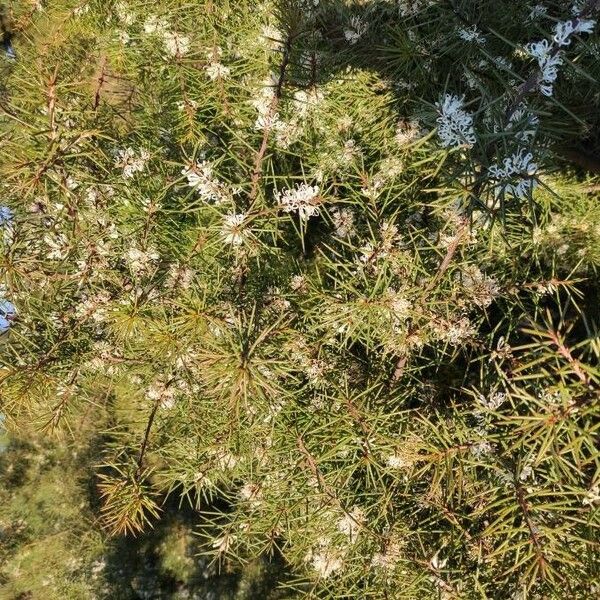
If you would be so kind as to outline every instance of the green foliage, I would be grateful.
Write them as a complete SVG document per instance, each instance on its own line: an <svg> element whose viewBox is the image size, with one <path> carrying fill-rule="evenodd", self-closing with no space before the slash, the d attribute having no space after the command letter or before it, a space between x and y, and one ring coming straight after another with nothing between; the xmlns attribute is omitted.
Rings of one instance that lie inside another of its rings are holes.
<svg viewBox="0 0 600 600"><path fill-rule="evenodd" d="M2 193L15 218L3 226L1 265L6 296L19 311L1 345L1 410L11 431L78 441L85 435L102 436L100 451L85 464L104 503L93 509L106 531L117 536L145 532L170 516L172 504L193 512L194 544L185 523L160 542L161 560L184 579L194 576L177 545L194 546L216 566L249 565L237 594L267 594L255 586L279 577L284 598L587 598L597 594L598 452L600 204L592 154L599 148L598 34L584 24L598 13L598 2L583 3L576 18L562 2L547 2L545 14L524 3L447 1L360 2L289 0L278 2L108 2L53 2L29 13L7 5L7 22L22 24L15 42L18 60L9 64L0 115ZM567 44L543 56L562 60L556 80L541 71L528 43L552 39L561 23L581 26ZM67 532L77 531L77 515L70 514ZM593 174L564 163L566 156Z"/></svg>

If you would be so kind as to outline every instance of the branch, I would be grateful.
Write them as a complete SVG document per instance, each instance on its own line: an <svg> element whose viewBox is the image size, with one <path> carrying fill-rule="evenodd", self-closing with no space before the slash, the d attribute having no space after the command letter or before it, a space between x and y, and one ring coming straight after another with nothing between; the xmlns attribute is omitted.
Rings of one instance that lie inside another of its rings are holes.
<svg viewBox="0 0 600 600"><path fill-rule="evenodd" d="M540 566L541 575L545 580L548 562L544 554L538 531L531 518L528 504L523 492L523 488L517 483L515 483L516 496L529 532L529 536L534 548L538 563Z"/></svg>
<svg viewBox="0 0 600 600"><path fill-rule="evenodd" d="M260 147L255 158L254 166L251 178L251 187L249 197L252 206L258 195L258 191L261 177L263 164L268 144L268 141L271 129L271 119L275 114L282 96L282 92L290 59L293 40L293 36L290 35L286 41L283 52L283 56L279 69L279 75L272 100L268 111Z"/></svg>

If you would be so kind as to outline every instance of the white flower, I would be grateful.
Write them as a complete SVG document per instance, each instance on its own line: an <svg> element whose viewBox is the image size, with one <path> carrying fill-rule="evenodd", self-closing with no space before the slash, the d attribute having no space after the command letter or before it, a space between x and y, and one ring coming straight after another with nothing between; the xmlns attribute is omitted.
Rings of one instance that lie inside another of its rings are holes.
<svg viewBox="0 0 600 600"><path fill-rule="evenodd" d="M292 189L287 189L277 193L276 197L278 204L282 207L285 212L293 212L298 211L300 218L304 221L311 217L319 214L318 203L320 199L320 190L318 186L311 186L303 183Z"/></svg>
<svg viewBox="0 0 600 600"><path fill-rule="evenodd" d="M528 54L537 59L539 68L538 80L538 84L543 95L552 96L553 92L553 85L557 78L558 74L558 67L562 64L563 60L561 54L554 51L553 46L548 40L545 39L538 42L528 44L525 49Z"/></svg>
<svg viewBox="0 0 600 600"><path fill-rule="evenodd" d="M493 446L487 441L479 441L471 446L470 449L471 454L477 459L480 459L485 456L488 456L494 452Z"/></svg>
<svg viewBox="0 0 600 600"><path fill-rule="evenodd" d="M165 284L166 289L174 289L180 287L183 289L188 289L191 285L193 279L195 275L194 271L190 268L177 263L175 263L170 266Z"/></svg>
<svg viewBox="0 0 600 600"><path fill-rule="evenodd" d="M371 564L375 567L386 569L393 569L402 557L402 546L398 541L392 540L388 544L384 551L376 553L372 556Z"/></svg>
<svg viewBox="0 0 600 600"><path fill-rule="evenodd" d="M220 554L227 552L231 546L232 542L235 540L235 536L228 534L222 536L215 539L212 544L212 547L217 550Z"/></svg>
<svg viewBox="0 0 600 600"><path fill-rule="evenodd" d="M361 18L357 16L353 16L350 21L350 24L348 28L344 29L344 36L350 44L356 44L360 39L364 35L368 28L368 24L364 22Z"/></svg>
<svg viewBox="0 0 600 600"><path fill-rule="evenodd" d="M309 90L299 90L294 92L293 103L299 117L303 118L323 100L324 96L323 92L317 89L313 89Z"/></svg>
<svg viewBox="0 0 600 600"><path fill-rule="evenodd" d="M359 532L363 527L365 519L364 511L358 507L354 507L338 521L337 526L339 531L347 536L352 543L356 541Z"/></svg>
<svg viewBox="0 0 600 600"><path fill-rule="evenodd" d="M261 502L262 491L259 485L252 482L248 482L243 485L239 492L239 495L242 500L249 503L253 507L257 507Z"/></svg>
<svg viewBox="0 0 600 600"><path fill-rule="evenodd" d="M438 127L438 134L442 142L442 147L447 147L463 145L472 146L477 141L473 127L473 117L463 109L463 98L449 94L445 94L439 103L435 103L440 114L437 119Z"/></svg>
<svg viewBox="0 0 600 600"><path fill-rule="evenodd" d="M558 67L562 65L563 58L558 48L570 45L572 35L578 33L592 33L595 25L597 21L586 19L576 19L555 24L552 42L546 39L526 45L526 50L531 56L537 59L540 71L538 78L541 93L546 96L550 97L553 93L553 85L557 78L558 74Z"/></svg>
<svg viewBox="0 0 600 600"><path fill-rule="evenodd" d="M522 102L510 116L507 128L513 130L518 129L514 133L514 137L520 142L527 143L533 138L537 130L539 123L539 117L529 111L528 107Z"/></svg>
<svg viewBox="0 0 600 600"><path fill-rule="evenodd" d="M478 29L476 25L471 26L473 27L467 28L459 28L458 33L459 37L464 40L468 42L474 42L478 44L485 44L485 38L482 34Z"/></svg>
<svg viewBox="0 0 600 600"><path fill-rule="evenodd" d="M387 466L392 469L403 469L411 466L413 463L405 457L398 453L394 453L387 456L386 461Z"/></svg>
<svg viewBox="0 0 600 600"><path fill-rule="evenodd" d="M227 196L226 186L213 175L213 164L207 161L202 161L181 170L181 172L187 179L189 186L195 189L204 201L222 202Z"/></svg>
<svg viewBox="0 0 600 600"><path fill-rule="evenodd" d="M211 80L224 79L228 78L230 74L230 69L219 62L212 62L205 69L208 76Z"/></svg>
<svg viewBox="0 0 600 600"><path fill-rule="evenodd" d="M281 148L287 148L297 140L298 135L301 131L300 125L294 120L287 123L276 118L269 127L273 127L275 131L275 137L277 145Z"/></svg>
<svg viewBox="0 0 600 600"><path fill-rule="evenodd" d="M167 22L164 18L160 18L155 15L151 15L145 20L144 25L144 29L145 33L150 35L158 32L164 35L167 30L168 26Z"/></svg>
<svg viewBox="0 0 600 600"><path fill-rule="evenodd" d="M135 21L135 15L127 10L127 2L119 2L115 4L114 9L120 20L126 25L132 25Z"/></svg>
<svg viewBox="0 0 600 600"><path fill-rule="evenodd" d="M533 160L533 155L522 148L510 156L504 159L502 166L497 164L489 167L488 171L492 179L498 182L495 189L497 195L503 192L510 194L520 199L524 199L537 183L534 177L537 171L537 165Z"/></svg>
<svg viewBox="0 0 600 600"><path fill-rule="evenodd" d="M320 542L320 543L318 548L309 552L305 559L312 564L312 566L319 575L321 577L326 578L343 567L343 561L338 551L330 547L328 543L324 540Z"/></svg>
<svg viewBox="0 0 600 600"><path fill-rule="evenodd" d="M348 237L354 233L354 216L351 210L346 208L340 210L334 209L332 213L333 224L335 228L335 235L341 238Z"/></svg>
<svg viewBox="0 0 600 600"><path fill-rule="evenodd" d="M439 323L434 323L433 328L434 332L439 339L453 346L456 346L464 342L476 334L476 330L467 317L462 317L455 321L443 321Z"/></svg>
<svg viewBox="0 0 600 600"><path fill-rule="evenodd" d="M592 33L596 23L596 20L582 19L577 19L558 23L554 28L554 34L553 41L559 46L567 46L571 44L570 36L579 33Z"/></svg>
<svg viewBox="0 0 600 600"><path fill-rule="evenodd" d="M495 392L487 397L482 395L478 396L477 400L479 404L483 407L488 410L495 410L505 402L507 398L507 394L502 392Z"/></svg>
<svg viewBox="0 0 600 600"><path fill-rule="evenodd" d="M166 49L171 56L178 57L185 55L189 50L190 46L190 42L189 38L178 33L169 31L166 31L163 35Z"/></svg>
<svg viewBox="0 0 600 600"><path fill-rule="evenodd" d="M582 499L582 504L592 507L595 504L600 503L600 485L596 484L587 492L583 500Z"/></svg>
<svg viewBox="0 0 600 600"><path fill-rule="evenodd" d="M118 155L115 161L115 166L123 168L123 177L128 178L132 178L136 172L140 172L144 170L147 163L150 157L150 153L146 149L141 149L139 155L130 147L123 150L119 150Z"/></svg>
<svg viewBox="0 0 600 600"><path fill-rule="evenodd" d="M237 246L241 245L244 241L245 236L243 229L243 225L246 215L244 214L235 214L231 213L226 215L221 229L221 234L225 242Z"/></svg>
<svg viewBox="0 0 600 600"><path fill-rule="evenodd" d="M472 301L477 305L481 307L486 307L490 305L495 297L499 294L500 288L496 279L492 277L486 277L476 265L469 265L461 270L461 272L457 273L457 277L471 297Z"/></svg>
<svg viewBox="0 0 600 600"><path fill-rule="evenodd" d="M539 4L534 6L531 10L527 19L528 21L532 21L537 19L540 17L546 16L548 9L544 6Z"/></svg>
<svg viewBox="0 0 600 600"><path fill-rule="evenodd" d="M160 256L153 248L149 247L146 251L142 251L135 246L132 246L126 253L124 257L132 272L137 275L141 275L149 271L153 264L159 260Z"/></svg>
<svg viewBox="0 0 600 600"><path fill-rule="evenodd" d="M47 258L53 260L61 260L67 256L69 244L67 237L63 234L56 234L53 236L50 234L46 234L43 239L43 240L50 250L47 255Z"/></svg>
<svg viewBox="0 0 600 600"><path fill-rule="evenodd" d="M533 476L533 468L531 464L530 463L526 463L523 467L519 476L519 480L522 482L526 481L528 479Z"/></svg>
<svg viewBox="0 0 600 600"><path fill-rule="evenodd" d="M408 121L402 120L397 124L395 138L396 142L401 146L409 144L418 139L422 136L422 131L419 123L417 119L412 119Z"/></svg>
<svg viewBox="0 0 600 600"><path fill-rule="evenodd" d="M157 378L148 388L146 392L146 397L154 403L158 403L162 407L168 409L172 408L175 403L175 389L171 386L167 386L163 380Z"/></svg>

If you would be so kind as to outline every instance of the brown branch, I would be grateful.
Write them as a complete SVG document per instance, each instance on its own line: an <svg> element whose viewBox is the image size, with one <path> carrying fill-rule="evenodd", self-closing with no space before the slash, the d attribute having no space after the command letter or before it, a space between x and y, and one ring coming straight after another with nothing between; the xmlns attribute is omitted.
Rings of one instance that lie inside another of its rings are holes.
<svg viewBox="0 0 600 600"><path fill-rule="evenodd" d="M96 111L99 105L101 96L101 91L103 86L106 81L106 72L107 56L103 55L101 59L100 66L100 74L97 80L97 84L94 95L93 110Z"/></svg>
<svg viewBox="0 0 600 600"><path fill-rule="evenodd" d="M57 101L56 86L58 78L58 64L54 70L53 74L48 83L47 104L48 114L51 134L50 139L54 140L57 136L56 115L56 103Z"/></svg>
<svg viewBox="0 0 600 600"><path fill-rule="evenodd" d="M284 47L282 60L280 64L278 79L275 88L273 97L269 106L261 143L260 147L256 155L251 180L251 188L249 194L249 198L252 206L258 195L258 191L261 177L263 164L268 145L268 141L271 129L271 121L276 112L280 102L290 58L293 40L294 38L290 35L287 40Z"/></svg>
<svg viewBox="0 0 600 600"><path fill-rule="evenodd" d="M137 462L136 477L141 473L143 465L143 461L146 453L150 434L155 418L158 409L163 399L161 394L155 401L148 419ZM175 379L171 378L165 385L165 390L169 388L173 383Z"/></svg>
<svg viewBox="0 0 600 600"><path fill-rule="evenodd" d="M339 499L336 492L327 484L314 458L306 446L301 436L299 434L296 439L298 447L317 482L322 492L330 498L343 513L357 525L360 530L363 530L376 539L385 541L387 538L370 528L364 523L358 521L343 505Z"/></svg>
<svg viewBox="0 0 600 600"><path fill-rule="evenodd" d="M452 240L448 247L447 252L435 275L426 287L424 293L428 294L432 291L449 267L452 260L465 235L468 233L469 227L469 222L465 218L462 222L455 236Z"/></svg>
<svg viewBox="0 0 600 600"><path fill-rule="evenodd" d="M322 491L339 505L340 503L336 493L326 482L314 458L307 448L301 436L297 436L297 444L299 449L303 455L321 490Z"/></svg>
<svg viewBox="0 0 600 600"><path fill-rule="evenodd" d="M564 358L565 358L581 382L586 385L590 385L591 381L589 376L582 367L580 361L574 358L569 348L564 343L555 331L551 330L548 332L552 343L556 348L559 354Z"/></svg>
<svg viewBox="0 0 600 600"><path fill-rule="evenodd" d="M436 273L424 290L424 299L430 294L449 267L463 239L469 230L469 224L468 220L464 219L459 227L458 232L452 240L448 247L447 252ZM395 384L402 377L408 358L405 354L398 358L391 381ZM414 332L414 328L410 328L408 333L409 337Z"/></svg>
<svg viewBox="0 0 600 600"><path fill-rule="evenodd" d="M528 504L523 492L523 488L520 484L516 483L515 488L517 500L529 532L529 536L534 548L538 563L540 567L542 578L545 579L548 562L544 554L538 531L531 518Z"/></svg>

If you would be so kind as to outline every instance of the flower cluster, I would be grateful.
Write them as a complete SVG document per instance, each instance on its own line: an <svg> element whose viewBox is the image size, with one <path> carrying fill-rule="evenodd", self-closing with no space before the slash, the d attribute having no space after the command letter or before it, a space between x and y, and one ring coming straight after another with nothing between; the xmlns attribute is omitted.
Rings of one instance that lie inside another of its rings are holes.
<svg viewBox="0 0 600 600"><path fill-rule="evenodd" d="M474 145L476 141L475 132L473 126L473 116L464 110L464 98L449 94L445 94L442 98L436 105L439 115L437 119L438 127L438 134L441 140L443 147L449 147L465 145L470 146Z"/></svg>
<svg viewBox="0 0 600 600"><path fill-rule="evenodd" d="M133 148L129 147L123 150L119 150L114 166L122 168L124 178L131 178L138 172L142 172L145 168L147 163L150 158L150 153L145 149L141 149L138 154Z"/></svg>
<svg viewBox="0 0 600 600"><path fill-rule="evenodd" d="M538 79L538 84L542 94L549 97L553 95L554 84L558 76L558 69L563 63L563 57L560 48L571 44L571 36L580 33L592 33L596 23L594 20L577 18L572 20L557 23L554 28L554 35L551 41L547 39L532 43L526 46L526 50L529 55L537 59L539 68Z"/></svg>
<svg viewBox="0 0 600 600"><path fill-rule="evenodd" d="M221 230L221 234L225 243L237 246L241 245L244 241L245 237L244 226L244 222L246 219L246 214L237 214L231 213L225 216Z"/></svg>
<svg viewBox="0 0 600 600"><path fill-rule="evenodd" d="M533 160L533 154L522 148L503 160L502 164L496 164L489 167L488 172L491 178L496 182L495 191L497 197L503 193L512 195L517 198L522 199L527 198L536 184L535 176L537 171L537 165Z"/></svg>
<svg viewBox="0 0 600 600"><path fill-rule="evenodd" d="M214 175L214 168L213 164L207 161L199 161L181 170L181 174L185 176L189 186L193 188L200 196L204 200L219 203L225 200L228 196L227 186Z"/></svg>
<svg viewBox="0 0 600 600"><path fill-rule="evenodd" d="M12 322L16 317L17 312L15 306L9 301L4 298L0 297L0 334L4 334L10 329Z"/></svg>
<svg viewBox="0 0 600 600"><path fill-rule="evenodd" d="M306 221L311 217L319 214L320 190L318 186L312 186L302 183L292 189L286 189L277 193L275 197L278 203L285 212L298 212L301 220Z"/></svg>

